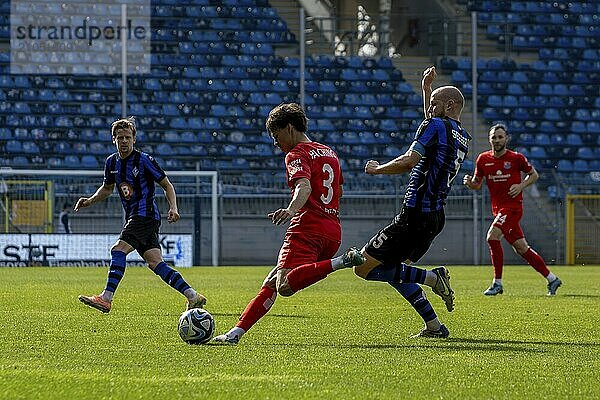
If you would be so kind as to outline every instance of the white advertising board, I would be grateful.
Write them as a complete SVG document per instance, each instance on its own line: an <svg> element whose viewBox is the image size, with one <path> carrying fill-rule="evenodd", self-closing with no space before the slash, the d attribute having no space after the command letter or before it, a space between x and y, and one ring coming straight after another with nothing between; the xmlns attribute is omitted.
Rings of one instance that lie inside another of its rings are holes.
<svg viewBox="0 0 600 400"><path fill-rule="evenodd" d="M0 234L0 267L35 266L108 266L110 262L110 248L118 240L118 235L108 234ZM158 236L164 260L173 262L175 266L192 266L193 249L192 242L192 234L166 234ZM127 256L128 264L142 264L144 259L135 251Z"/></svg>

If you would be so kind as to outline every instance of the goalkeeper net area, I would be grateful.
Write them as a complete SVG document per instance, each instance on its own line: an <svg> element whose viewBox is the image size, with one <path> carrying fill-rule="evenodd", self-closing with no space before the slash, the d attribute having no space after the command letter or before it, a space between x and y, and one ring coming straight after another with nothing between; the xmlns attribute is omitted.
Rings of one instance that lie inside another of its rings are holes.
<svg viewBox="0 0 600 400"><path fill-rule="evenodd" d="M567 264L572 265L600 264L600 195L590 195L567 195L566 224L566 256Z"/></svg>
<svg viewBox="0 0 600 400"><path fill-rule="evenodd" d="M75 213L72 209L80 197L89 197L103 184L103 171L23 170L0 169L0 245L3 250L0 254L0 265L104 265L108 256L108 250L117 240L124 221L124 213L117 191L104 201ZM181 220L174 224L168 224L164 218L159 233L159 239L165 259L179 266L206 265L218 265L218 178L217 171L166 171L175 188ZM169 205L161 187L156 184L156 199L161 214L165 218ZM130 263L143 262L135 251L127 258Z"/></svg>

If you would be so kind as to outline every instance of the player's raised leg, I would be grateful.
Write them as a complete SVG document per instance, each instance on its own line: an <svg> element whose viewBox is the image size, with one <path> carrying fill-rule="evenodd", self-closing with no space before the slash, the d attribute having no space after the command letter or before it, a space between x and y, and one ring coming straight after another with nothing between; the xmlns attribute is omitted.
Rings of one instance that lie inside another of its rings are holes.
<svg viewBox="0 0 600 400"><path fill-rule="evenodd" d="M363 248L362 253L366 259L365 263L355 268L355 273L359 276L367 280L387 282L391 284L396 283L414 283L423 284L431 287L433 292L442 298L446 305L448 311L454 310L454 292L450 285L450 276L448 270L444 267L438 267L431 270L428 270L411 266L405 263L381 263L369 255Z"/></svg>
<svg viewBox="0 0 600 400"><path fill-rule="evenodd" d="M302 265L293 269L285 276L285 280L282 285L278 285L278 293L284 296L289 296L321 280L334 271L345 268L349 268L364 263L365 259L357 248L352 247L342 255L332 259L328 259L314 263ZM336 249L339 246L335 244Z"/></svg>

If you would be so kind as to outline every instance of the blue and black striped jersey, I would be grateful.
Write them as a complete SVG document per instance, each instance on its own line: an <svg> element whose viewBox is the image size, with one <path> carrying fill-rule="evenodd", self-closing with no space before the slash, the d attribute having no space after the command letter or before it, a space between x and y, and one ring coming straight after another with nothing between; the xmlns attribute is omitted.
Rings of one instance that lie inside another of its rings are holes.
<svg viewBox="0 0 600 400"><path fill-rule="evenodd" d="M405 194L404 205L425 212L440 210L444 205L452 184L469 149L469 144L471 137L467 131L462 128L459 122L449 118L435 118L423 120L417 131L410 149L419 153L422 157L415 167L411 170L409 183Z"/></svg>
<svg viewBox="0 0 600 400"><path fill-rule="evenodd" d="M150 155L136 149L125 159L120 158L117 152L106 158L104 177L104 183L108 185L116 184L122 203L125 213L126 220L135 215L139 216L150 217L160 221L161 216L155 200L155 182L159 182L167 176L154 158Z"/></svg>

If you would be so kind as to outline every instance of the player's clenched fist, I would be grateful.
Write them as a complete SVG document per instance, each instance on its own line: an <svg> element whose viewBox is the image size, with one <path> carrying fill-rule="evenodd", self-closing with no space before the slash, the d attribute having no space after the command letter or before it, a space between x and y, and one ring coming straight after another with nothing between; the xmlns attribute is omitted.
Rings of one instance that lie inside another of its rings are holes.
<svg viewBox="0 0 600 400"><path fill-rule="evenodd" d="M472 176L467 174L463 177L463 184L470 188L471 188L472 184Z"/></svg>
<svg viewBox="0 0 600 400"><path fill-rule="evenodd" d="M173 223L177 222L180 218L180 216L177 210L171 209L168 211L167 220L169 223Z"/></svg>
<svg viewBox="0 0 600 400"><path fill-rule="evenodd" d="M368 160L365 166L365 172L368 174L373 174L377 173L377 170L379 166L380 165L378 161L372 160Z"/></svg>

